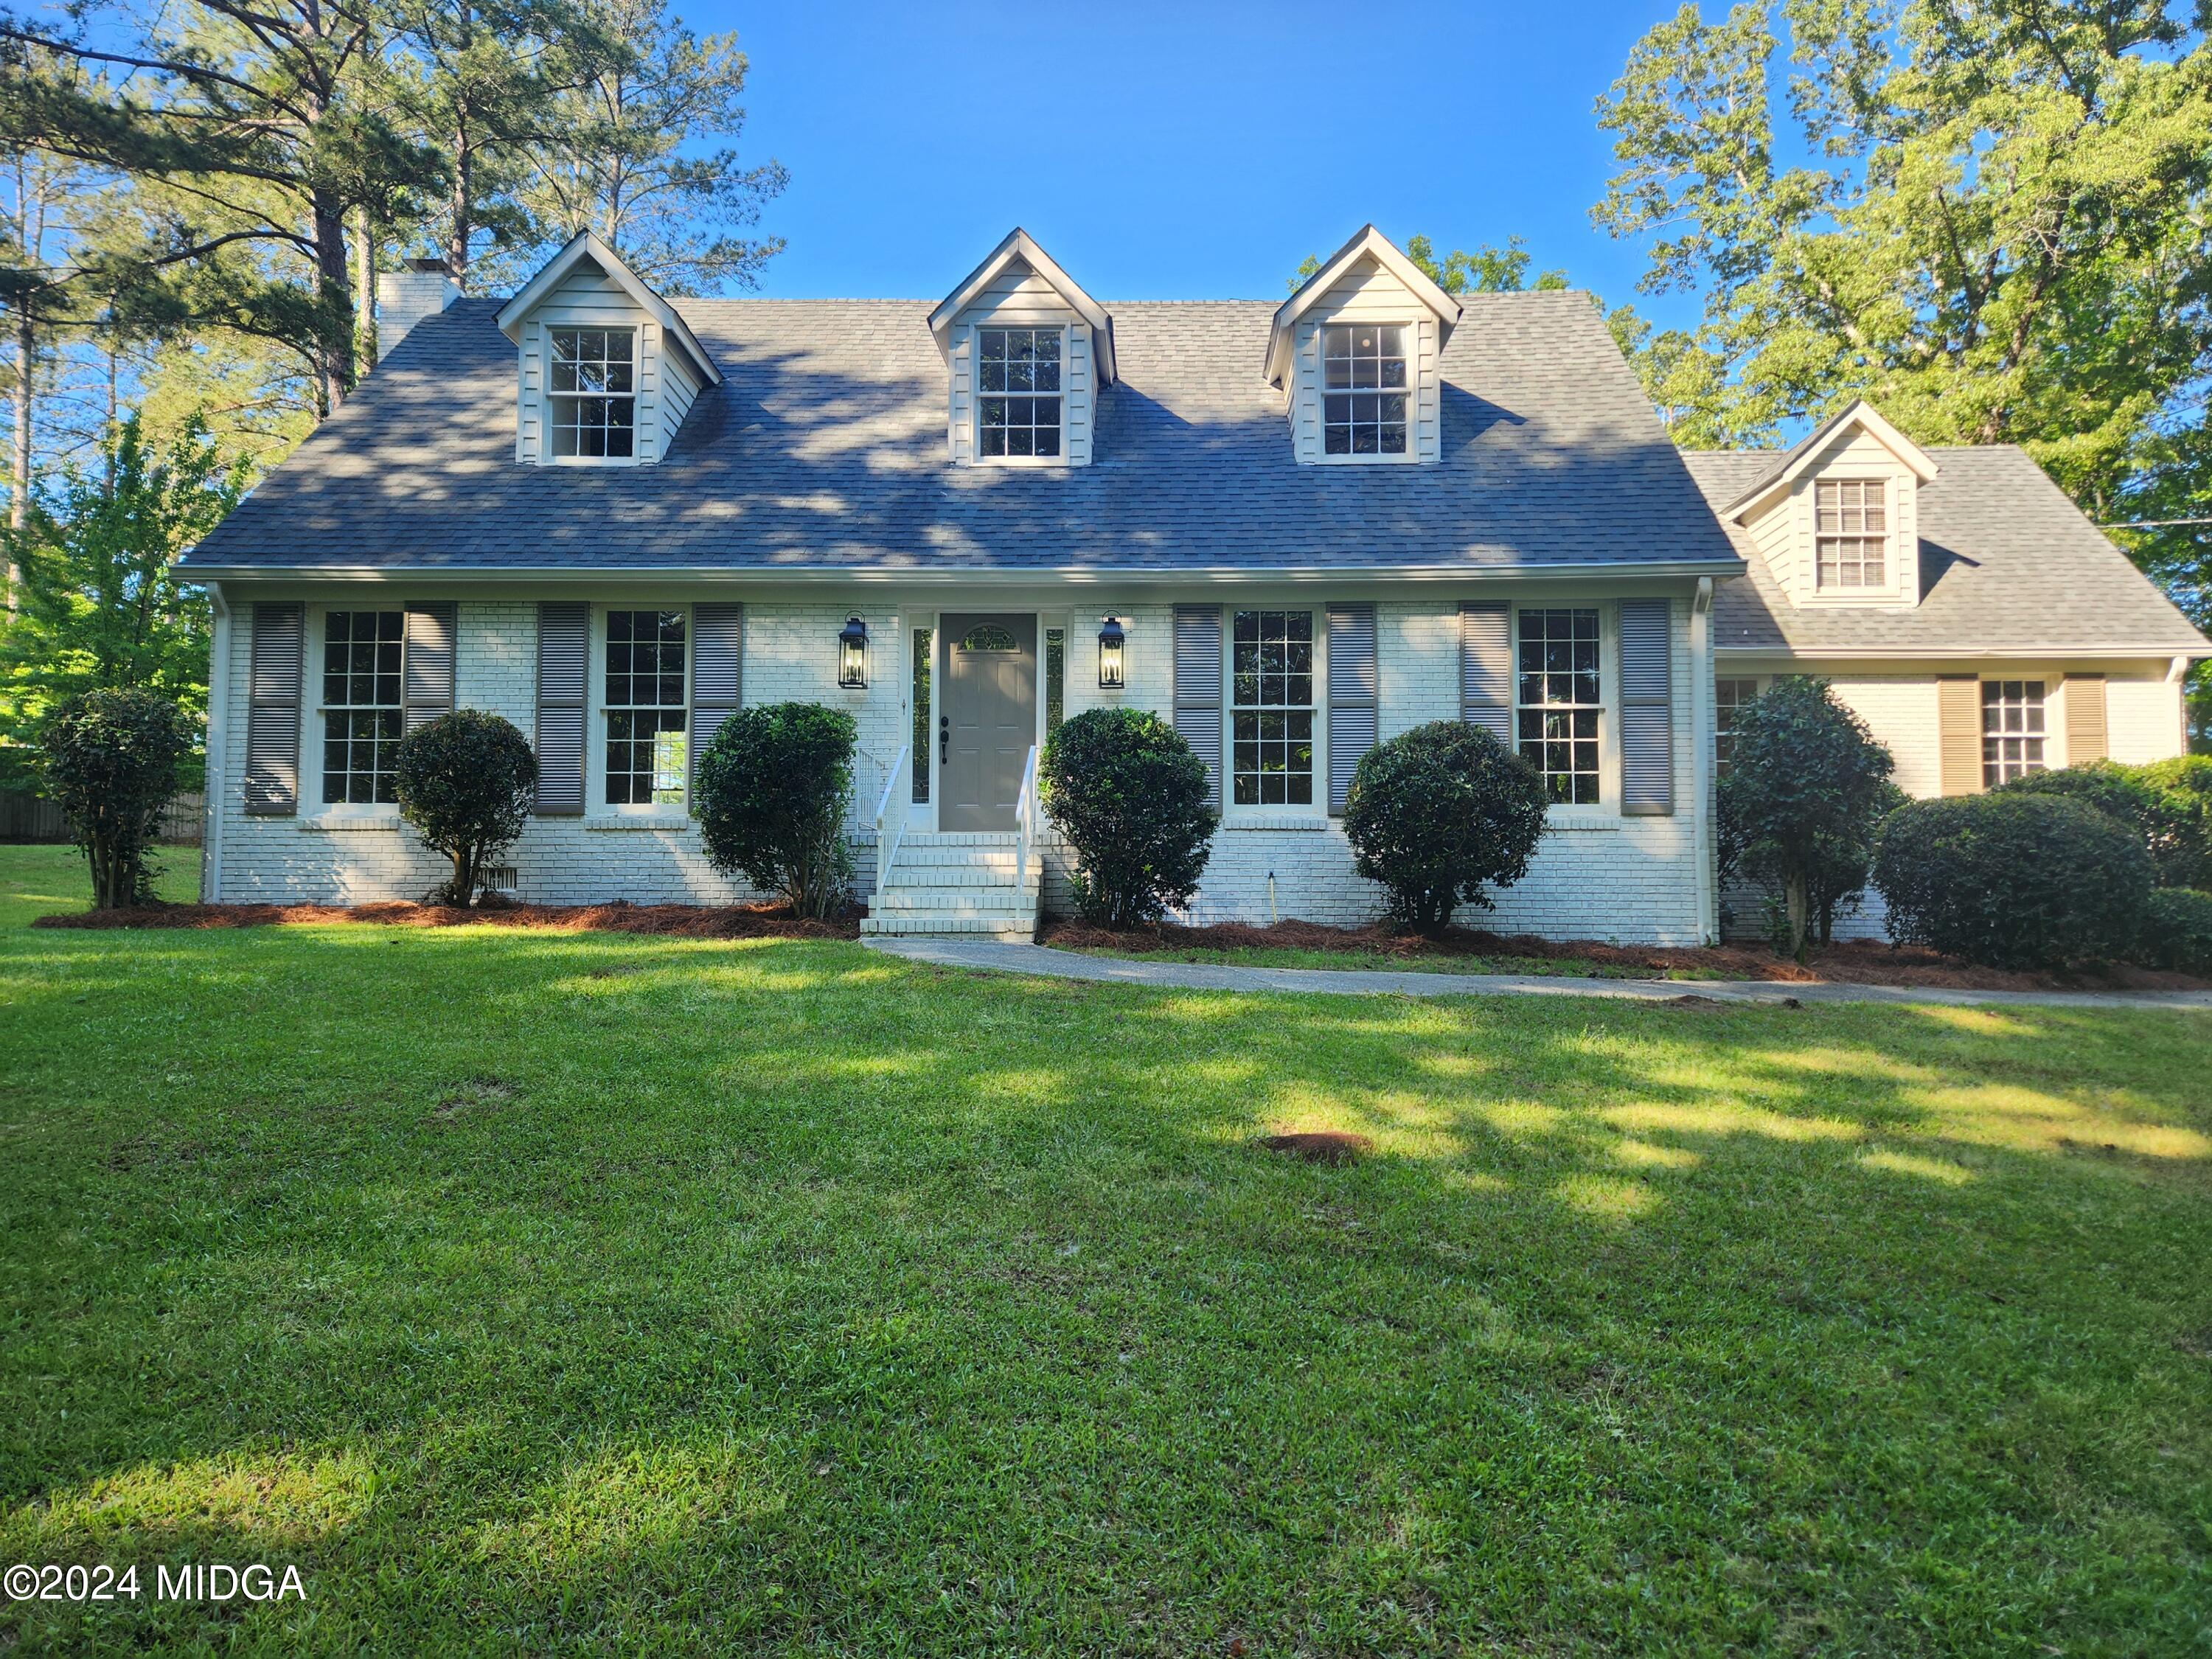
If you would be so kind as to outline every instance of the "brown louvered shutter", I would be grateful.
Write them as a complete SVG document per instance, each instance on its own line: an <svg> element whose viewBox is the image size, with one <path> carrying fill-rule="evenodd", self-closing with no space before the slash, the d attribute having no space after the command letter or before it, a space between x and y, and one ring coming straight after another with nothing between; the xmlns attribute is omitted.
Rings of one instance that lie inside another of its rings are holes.
<svg viewBox="0 0 2212 1659"><path fill-rule="evenodd" d="M1177 605L1174 613L1174 668L1173 724L1208 769L1212 806L1217 813L1223 810L1222 675L1221 611L1218 606Z"/></svg>
<svg viewBox="0 0 2212 1659"><path fill-rule="evenodd" d="M693 607L693 705L689 757L695 777L697 763L726 718L739 707L743 624L742 604L712 604Z"/></svg>
<svg viewBox="0 0 2212 1659"><path fill-rule="evenodd" d="M1975 676L1946 676L1938 678L1939 720L1939 770L1942 794L1954 796L1980 793L1983 788L1983 750L1981 683Z"/></svg>
<svg viewBox="0 0 2212 1659"><path fill-rule="evenodd" d="M1342 815L1357 763L1378 740L1378 685L1376 606L1371 604L1337 604L1326 608L1328 659L1328 812Z"/></svg>
<svg viewBox="0 0 2212 1659"><path fill-rule="evenodd" d="M1461 703L1462 721L1487 730L1510 748L1513 744L1512 650L1510 607L1501 602L1464 603L1461 607Z"/></svg>
<svg viewBox="0 0 2212 1659"><path fill-rule="evenodd" d="M286 816L296 813L304 638L304 606L297 603L256 603L252 607L249 710L244 798L245 811L255 816Z"/></svg>
<svg viewBox="0 0 2212 1659"><path fill-rule="evenodd" d="M2069 676L2063 682L2065 708L2066 763L2069 767L2108 757L2106 681L2103 675Z"/></svg>
<svg viewBox="0 0 2212 1659"><path fill-rule="evenodd" d="M404 617L404 726L409 732L453 711L455 705L455 657L457 630L457 606L451 602L408 605Z"/></svg>
<svg viewBox="0 0 2212 1659"><path fill-rule="evenodd" d="M1662 599L1625 599L1620 605L1622 756L1622 811L1626 815L1668 815L1674 811L1671 738L1671 673L1668 600Z"/></svg>
<svg viewBox="0 0 2212 1659"><path fill-rule="evenodd" d="M540 816L579 816L584 811L584 760L586 692L588 658L588 607L584 603L541 603L538 607L537 750L539 773L536 810Z"/></svg>

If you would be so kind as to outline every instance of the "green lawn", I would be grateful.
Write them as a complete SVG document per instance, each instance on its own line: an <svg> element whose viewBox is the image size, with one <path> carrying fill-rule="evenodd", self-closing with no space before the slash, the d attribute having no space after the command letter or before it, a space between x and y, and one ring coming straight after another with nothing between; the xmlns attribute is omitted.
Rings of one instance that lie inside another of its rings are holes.
<svg viewBox="0 0 2212 1659"><path fill-rule="evenodd" d="M1286 1000L963 975L829 945L349 927L131 934L27 930L20 897L0 924L0 1562L264 1563L302 1571L305 1605L0 1604L0 1650L1004 1653L1353 1655L1465 1651L2182 1654L2212 1643L2212 1018L2192 1013L1703 1007L1550 1000ZM1309 1167L1251 1147L1265 1129L1339 1126L1373 1135L1378 1156L1346 1170ZM19 892L67 891L53 854L4 850L0 872Z"/></svg>

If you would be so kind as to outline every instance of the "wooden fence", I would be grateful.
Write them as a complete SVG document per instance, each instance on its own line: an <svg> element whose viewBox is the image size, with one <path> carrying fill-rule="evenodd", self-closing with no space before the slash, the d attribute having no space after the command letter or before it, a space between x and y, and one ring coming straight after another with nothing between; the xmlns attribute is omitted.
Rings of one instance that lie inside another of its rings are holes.
<svg viewBox="0 0 2212 1659"><path fill-rule="evenodd" d="M58 803L25 792L0 791L0 843L66 843L70 838L64 815ZM162 813L160 835L163 843L196 846L201 842L204 796L198 791L176 796Z"/></svg>

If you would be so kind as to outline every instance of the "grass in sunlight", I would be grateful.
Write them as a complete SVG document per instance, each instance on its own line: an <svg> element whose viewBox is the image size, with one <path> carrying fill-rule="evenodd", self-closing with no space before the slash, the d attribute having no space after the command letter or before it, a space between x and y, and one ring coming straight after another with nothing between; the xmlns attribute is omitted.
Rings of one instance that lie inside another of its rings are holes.
<svg viewBox="0 0 2212 1659"><path fill-rule="evenodd" d="M19 1652L710 1651L1188 1655L1511 1652L2179 1653L2203 1648L2212 1601L2212 1018L2189 1012L1262 997L957 975L830 944L341 927L133 933L29 931L82 883L49 848L0 850L0 1562L297 1565L306 1604L0 1603L0 1648ZM1334 1169L1257 1151L1256 1136L1289 1128L1357 1130L1374 1154Z"/></svg>
<svg viewBox="0 0 2212 1659"><path fill-rule="evenodd" d="M1183 946L1135 951L1092 946L1055 945L1079 954L1150 963L1179 963L1240 967L1307 969L1340 971L1371 971L1679 980L1687 981L1724 979L1721 970L1689 968L1662 969L1600 963L1581 959L1501 956L1451 956L1271 946L1213 948Z"/></svg>

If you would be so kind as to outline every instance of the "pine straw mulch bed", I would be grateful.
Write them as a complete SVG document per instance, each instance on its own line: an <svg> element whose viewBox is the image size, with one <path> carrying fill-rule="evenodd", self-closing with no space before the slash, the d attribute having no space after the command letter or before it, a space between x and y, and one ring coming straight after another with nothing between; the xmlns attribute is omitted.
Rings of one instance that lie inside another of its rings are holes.
<svg viewBox="0 0 2212 1659"><path fill-rule="evenodd" d="M361 923L400 927L489 926L574 932L604 931L696 939L853 939L859 938L859 914L827 921L794 917L787 907L773 905L705 907L670 904L636 905L619 901L596 905L556 906L484 902L473 909L398 902L346 906L313 904L164 904L36 918L33 927L77 929L140 928L205 929L325 923Z"/></svg>
<svg viewBox="0 0 2212 1659"><path fill-rule="evenodd" d="M2118 965L2083 973L2013 971L1981 967L1924 949L1856 941L1814 949L1807 968L1759 947L1731 945L1675 949L1499 935L1486 931L1450 928L1439 939L1393 933L1377 927L1346 930L1292 920L1266 927L1240 924L1190 927L1172 925L1119 932L1067 921L1048 921L1042 942L1063 948L1135 955L1170 951L1303 951L1401 958L1537 959L1651 972L1690 971L1732 979L1798 983L1841 982L1934 988L2015 990L2132 990L2212 988L2212 981L2179 974Z"/></svg>

